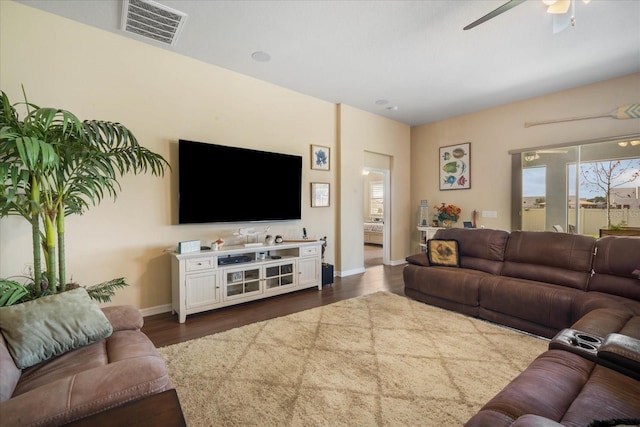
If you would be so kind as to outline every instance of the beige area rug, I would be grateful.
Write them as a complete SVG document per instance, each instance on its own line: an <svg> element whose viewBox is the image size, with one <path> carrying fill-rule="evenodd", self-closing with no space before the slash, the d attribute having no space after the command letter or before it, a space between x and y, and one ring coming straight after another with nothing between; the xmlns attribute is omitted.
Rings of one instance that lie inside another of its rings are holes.
<svg viewBox="0 0 640 427"><path fill-rule="evenodd" d="M386 291L370 294L159 349L168 364L170 377L177 390L188 426L461 426L537 356L547 348L547 341L476 319L434 307Z"/></svg>

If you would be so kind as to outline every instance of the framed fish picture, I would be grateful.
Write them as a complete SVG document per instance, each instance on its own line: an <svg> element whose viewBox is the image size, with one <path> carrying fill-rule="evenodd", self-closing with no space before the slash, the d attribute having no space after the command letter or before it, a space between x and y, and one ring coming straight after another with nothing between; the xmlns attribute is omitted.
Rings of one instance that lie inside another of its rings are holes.
<svg viewBox="0 0 640 427"><path fill-rule="evenodd" d="M470 173L470 142L455 145L440 147L439 168L440 186L440 190L450 190L467 189L471 188Z"/></svg>

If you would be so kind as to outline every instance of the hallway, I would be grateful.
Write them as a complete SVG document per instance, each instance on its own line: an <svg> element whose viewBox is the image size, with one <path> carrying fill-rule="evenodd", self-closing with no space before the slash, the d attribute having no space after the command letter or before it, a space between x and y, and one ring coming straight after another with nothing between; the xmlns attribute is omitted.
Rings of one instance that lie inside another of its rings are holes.
<svg viewBox="0 0 640 427"><path fill-rule="evenodd" d="M382 265L383 255L383 248L381 245L365 244L364 247L364 265L365 269L376 266Z"/></svg>

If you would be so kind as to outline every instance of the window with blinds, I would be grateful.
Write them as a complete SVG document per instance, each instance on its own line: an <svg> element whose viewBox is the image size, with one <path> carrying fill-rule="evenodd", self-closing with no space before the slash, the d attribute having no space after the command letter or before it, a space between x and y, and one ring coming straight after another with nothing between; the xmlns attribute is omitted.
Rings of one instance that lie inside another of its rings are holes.
<svg viewBox="0 0 640 427"><path fill-rule="evenodd" d="M384 187L382 181L370 182L370 200L369 204L370 208L370 217L378 217L382 218L384 213Z"/></svg>

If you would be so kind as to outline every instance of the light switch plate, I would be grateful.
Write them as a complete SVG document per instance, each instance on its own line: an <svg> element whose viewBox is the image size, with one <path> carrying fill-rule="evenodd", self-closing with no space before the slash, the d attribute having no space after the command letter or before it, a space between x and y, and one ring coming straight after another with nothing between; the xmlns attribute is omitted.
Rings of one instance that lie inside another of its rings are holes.
<svg viewBox="0 0 640 427"><path fill-rule="evenodd" d="M497 211L482 211L482 217L487 218L497 218Z"/></svg>
<svg viewBox="0 0 640 427"><path fill-rule="evenodd" d="M193 240L191 241L187 241L179 242L178 245L178 253L181 254L195 252L200 252L201 242L200 240Z"/></svg>

